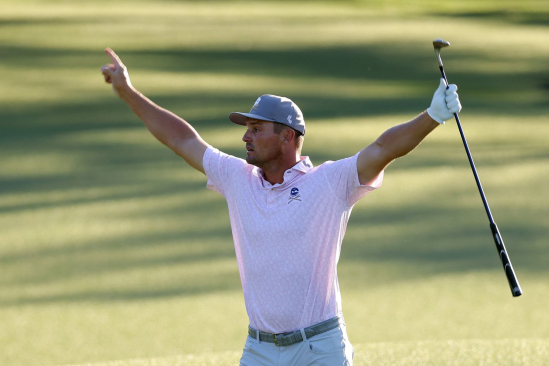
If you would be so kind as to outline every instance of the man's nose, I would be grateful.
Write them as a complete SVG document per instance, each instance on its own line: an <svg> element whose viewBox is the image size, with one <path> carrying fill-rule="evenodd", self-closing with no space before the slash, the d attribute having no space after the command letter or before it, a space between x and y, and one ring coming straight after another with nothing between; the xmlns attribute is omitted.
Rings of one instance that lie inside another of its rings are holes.
<svg viewBox="0 0 549 366"><path fill-rule="evenodd" d="M245 142L251 142L251 139L249 135L248 131L246 131L243 136L242 139Z"/></svg>

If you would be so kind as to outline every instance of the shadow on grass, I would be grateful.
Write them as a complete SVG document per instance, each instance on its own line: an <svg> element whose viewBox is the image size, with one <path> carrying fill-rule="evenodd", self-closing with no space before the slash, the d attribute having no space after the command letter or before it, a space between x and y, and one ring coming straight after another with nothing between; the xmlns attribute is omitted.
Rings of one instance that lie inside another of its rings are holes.
<svg viewBox="0 0 549 366"><path fill-rule="evenodd" d="M497 10L489 11L459 12L450 13L452 18L463 18L473 20L489 20L503 23L512 24L536 26L549 26L549 14L547 11L547 5L545 8L538 12L520 11ZM435 13L434 15L442 17L447 17L448 13Z"/></svg>
<svg viewBox="0 0 549 366"><path fill-rule="evenodd" d="M343 80L363 80L366 89L369 81L396 81L435 90L439 76L431 49L418 44L404 43L390 46L378 45L325 47L279 50L187 50L175 49L152 51L120 51L121 55L130 69L137 69L192 73L235 74L276 77L293 77L303 82L326 77ZM61 134L79 131L94 131L112 128L134 128L137 119L105 88L105 97L78 104L68 103L5 106L0 113L0 118L3 122L3 132L0 136L1 141L27 140L37 136L41 142ZM463 107L472 112L520 116L544 114L547 102L521 97L523 92L529 92L534 84L546 92L543 76L535 72L514 73L511 69L504 77L484 71L474 72L451 71L451 80L459 85ZM318 119L385 115L389 113L415 115L426 108L432 93L394 97L348 97L339 95L337 89L329 96L311 96L303 92L291 93L290 97L299 104L307 119L313 123ZM235 110L247 110L258 95L249 92L229 93L214 90L207 92L188 92L175 95L149 95L155 102L185 117L189 108L203 110L204 114L189 120L199 131L227 125L227 114ZM18 65L42 70L46 73L50 69L89 68L90 72L97 73L97 82L101 83L98 68L107 61L102 52L5 46L0 49L0 65ZM487 56L463 51L453 53L445 62L449 71L452 65L477 59L496 63L502 59L500 55ZM509 90L509 84L517 97L502 104L498 97L500 91ZM226 106L226 112L219 114L209 112L212 106ZM287 94L282 90L266 86L266 93ZM531 59L532 66L542 61Z"/></svg>
<svg viewBox="0 0 549 366"><path fill-rule="evenodd" d="M366 89L369 81L396 81L435 90L439 76L432 50L425 46L413 43L403 44L326 47L310 47L301 49L263 50L200 50L174 49L150 51L119 51L130 70L152 70L191 73L195 72L293 78L303 82L326 77L343 80L362 80ZM17 106L11 112L9 105L0 112L4 132L0 139L25 138L36 135L46 138L59 133L134 126L134 118L129 116L127 109L105 88L105 98L78 104L33 105ZM532 115L545 113L546 102L521 97L522 92L530 91L533 83L545 91L544 76L536 72L508 72L503 76L484 71L451 71L451 80L460 85L462 103L468 111L522 116L526 113ZM309 122L317 119L385 115L389 113L409 113L411 117L424 110L430 100L431 93L401 97L352 98L339 95L336 89L328 97L310 96L302 92L289 95L300 106ZM199 129L226 125L228 113L235 110L247 110L258 95L247 92L236 94L212 90L208 92L189 92L176 95L149 95L155 102L186 117L186 108L203 109L206 115L190 121ZM0 49L0 65L16 64L47 73L49 69L89 68L90 72L97 72L97 82L101 83L98 68L108 61L103 53L79 50L5 46ZM452 64L469 63L476 59L496 63L502 60L501 55L479 55L472 52L457 51L445 60L447 70L452 70ZM517 98L502 104L498 97L500 91L509 90L511 84ZM212 116L208 111L213 106L227 106L225 114ZM282 90L267 87L269 93L282 94ZM531 59L533 67L542 60Z"/></svg>
<svg viewBox="0 0 549 366"><path fill-rule="evenodd" d="M67 302L110 302L193 296L210 292L239 291L240 284L235 263L229 272L216 270L218 260L233 260L234 255L228 223L224 222L215 229L177 230L150 233L145 235L128 235L121 239L82 242L57 248L43 248L0 256L0 265L9 275L2 278L2 285L12 289L38 288L54 284L85 280L93 282L106 276L125 280L121 288L114 289L107 285L102 289L94 285L92 289L66 288L62 291L50 291L33 294L26 293L0 297L0 307ZM380 209L375 211L360 209L356 210L349 224L348 235L344 242L340 263L341 272L345 274L347 265L358 264L366 269L359 274L353 273L352 278L343 276L340 280L353 287L365 283L375 287L453 273L478 273L501 270L501 266L487 225L479 210L449 209L433 203L422 205L418 207L405 206ZM502 231L517 273L544 273L549 256L538 246L531 246L545 233L541 226L517 224L505 225ZM142 217L163 215L167 217L175 214L188 220L194 215L197 220L216 215L220 201L201 207L199 215L194 207L186 207L141 213ZM369 268L370 264L384 265L389 273L380 274ZM181 275L180 270L190 265L197 266L192 274ZM155 276L156 271L171 271L170 279ZM143 271L139 278L146 278L145 284L131 276L137 271Z"/></svg>
<svg viewBox="0 0 549 366"><path fill-rule="evenodd" d="M204 184L182 180L181 184L163 182L153 177L152 166L161 166L163 171L184 172L183 162L165 149L137 143L132 145L90 141L76 143L57 138L73 132L103 132L115 129L144 129L124 104L110 96L79 104L37 105L0 110L3 128L0 137L3 153L13 155L52 153L79 158L80 166L71 172L41 176L0 176L0 195L41 192L45 194L62 189L78 189L105 188L114 191L95 197L66 197L54 202L48 200L0 206L0 214L6 215L42 209L69 209L93 202L124 201L132 199L161 198L204 189ZM88 301L124 301L192 295L214 291L237 290L240 286L236 271L230 275L208 271L218 259L235 258L229 229L225 220L215 230L175 230L128 237L118 240L87 241L74 245L9 252L0 257L0 265L7 274L1 282L10 288L54 284L69 280L124 273L144 269L178 268L194 263L204 267L192 280L175 284L159 279L157 286L134 287L135 282L120 290L90 290L66 289L60 294L18 295L0 300L0 306ZM375 212L355 209L342 253L342 266L347 261L390 263L399 281L442 273L484 271L488 262L497 262L487 225L471 230L474 215L466 209L435 206L434 202L420 207L389 207ZM270 51L169 50L150 52L134 51L121 53L126 63L136 69L293 77L306 82L318 77L338 78L342 80L395 81L425 84L425 79L435 88L438 76L431 49L425 51L414 44L402 44L397 47L369 46L295 49ZM415 95L391 98L352 98L340 96L335 89L330 97L313 97L300 93L291 96L304 111L308 121L329 118L347 118L405 113L412 117L424 109L431 95ZM489 93L511 82L517 95L529 87L529 82L539 77L534 73L509 74L502 78L483 72L455 72L452 77L462 90L474 90L480 97L473 100L462 99L467 108L475 112L492 111L507 115L542 114L544 106L521 98L503 105ZM28 67L42 69L88 67L95 72L105 61L103 54L82 51L12 47L4 47L0 52L0 64L17 63ZM158 103L185 116L186 108L208 110L209 106L227 106L227 112L248 108L258 95L249 93L233 94L213 90L209 92L149 96ZM182 207L161 207L145 212L135 212L136 217L180 217L184 220L205 220L227 211L221 197L216 200ZM437 150L438 154L426 153L408 165L396 164L393 169L411 169L454 165L454 157ZM512 241L537 241L543 234L543 228L518 223L504 230L505 239ZM532 271L543 270L547 256L534 247L526 246L517 261ZM206 115L191 121L200 132L228 126L227 116ZM310 151L316 163L337 158L338 145ZM366 245L357 235L365 222L376 228L375 245ZM521 155L522 161L547 159L547 152L537 150ZM398 266L403 263L417 265L415 273L401 273ZM474 58L474 54L462 52L452 55L452 62ZM484 165L504 164L496 159L484 161ZM379 286L393 279L381 278ZM482 148L492 149L497 146L488 144Z"/></svg>

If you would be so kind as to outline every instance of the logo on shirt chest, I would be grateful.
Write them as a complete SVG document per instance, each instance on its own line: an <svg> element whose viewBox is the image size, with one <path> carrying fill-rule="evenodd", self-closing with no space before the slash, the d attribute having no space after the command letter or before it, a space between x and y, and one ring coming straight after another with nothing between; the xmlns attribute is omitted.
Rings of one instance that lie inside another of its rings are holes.
<svg viewBox="0 0 549 366"><path fill-rule="evenodd" d="M288 204L294 201L301 201L301 196L299 192L299 189L295 187L293 187L290 192Z"/></svg>

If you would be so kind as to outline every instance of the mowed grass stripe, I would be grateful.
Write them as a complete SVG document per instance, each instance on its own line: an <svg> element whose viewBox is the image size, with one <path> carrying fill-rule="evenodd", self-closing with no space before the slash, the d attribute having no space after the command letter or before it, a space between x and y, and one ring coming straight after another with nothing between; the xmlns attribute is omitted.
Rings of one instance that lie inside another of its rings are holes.
<svg viewBox="0 0 549 366"><path fill-rule="evenodd" d="M499 365L518 365L529 366L545 365L549 355L549 339L505 339L496 341L490 340L463 340L404 342L388 342L361 344L355 345L355 366L374 365L378 366L415 365L461 365ZM70 366L179 366L183 365L206 366L222 366L237 365L241 354L237 351L202 354L195 354L145 359L122 360L98 363L89 363Z"/></svg>

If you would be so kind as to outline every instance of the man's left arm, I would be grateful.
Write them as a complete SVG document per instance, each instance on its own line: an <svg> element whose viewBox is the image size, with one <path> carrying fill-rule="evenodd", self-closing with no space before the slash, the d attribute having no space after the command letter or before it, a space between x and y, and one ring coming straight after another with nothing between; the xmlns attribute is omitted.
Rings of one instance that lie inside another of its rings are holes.
<svg viewBox="0 0 549 366"><path fill-rule="evenodd" d="M367 185L373 183L380 173L394 160L407 154L420 144L423 139L438 126L453 117L453 113L459 113L461 107L457 92L457 85L451 84L447 90L443 79L441 79L439 88L435 91L431 105L427 110L412 120L408 122L395 126L387 130L372 143L360 152L357 161L357 167L360 184Z"/></svg>

